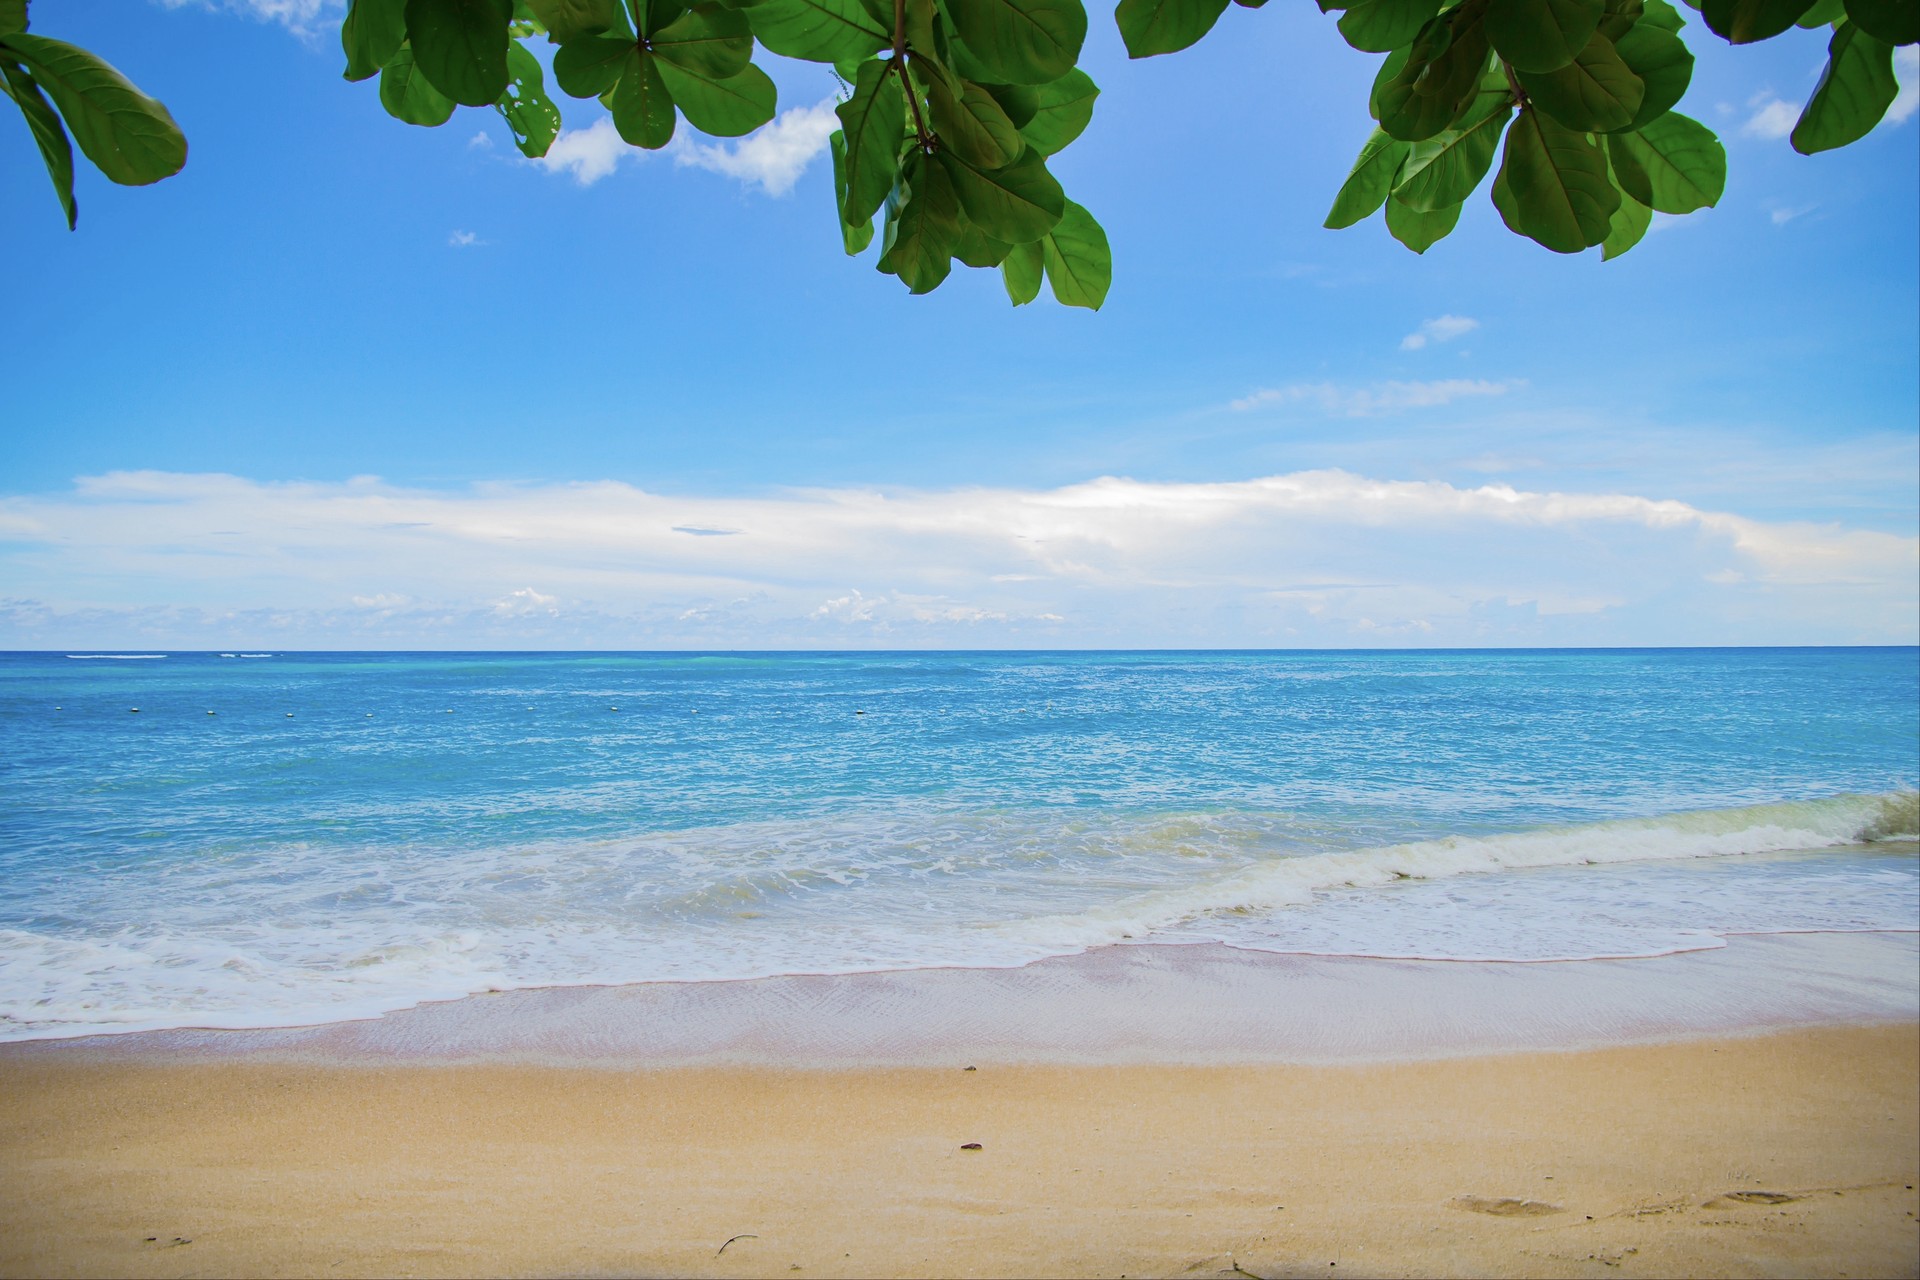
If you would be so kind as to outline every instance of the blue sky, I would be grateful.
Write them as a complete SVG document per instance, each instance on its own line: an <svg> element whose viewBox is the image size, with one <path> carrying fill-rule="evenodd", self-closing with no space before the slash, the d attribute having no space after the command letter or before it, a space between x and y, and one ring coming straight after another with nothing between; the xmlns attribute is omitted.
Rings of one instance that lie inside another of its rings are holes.
<svg viewBox="0 0 1920 1280"><path fill-rule="evenodd" d="M438 131L404 127L339 75L338 9L321 0L95 4L36 0L35 30L98 50L171 107L193 147L181 176L137 191L82 173L80 231L66 232L23 126L0 125L0 226L13 249L6 424L0 435L0 647L532 647L1912 643L1919 637L1920 169L1909 62L1899 119L1837 154L1798 157L1782 137L1825 56L1812 32L1734 51L1693 24L1698 69L1683 108L1721 132L1732 174L1720 208L1662 225L1624 259L1560 258L1506 233L1482 191L1450 240L1415 258L1374 222L1337 234L1319 224L1361 140L1372 65L1307 4L1230 10L1213 36L1181 55L1127 63L1105 8L1095 9L1085 65L1104 89L1092 127L1053 167L1109 230L1117 278L1104 311L1008 306L995 273L961 272L923 299L838 249L821 140L835 85L823 67L772 64L786 114L765 139L647 156L611 147L579 103L551 166L521 162L492 112L464 111Z"/></svg>

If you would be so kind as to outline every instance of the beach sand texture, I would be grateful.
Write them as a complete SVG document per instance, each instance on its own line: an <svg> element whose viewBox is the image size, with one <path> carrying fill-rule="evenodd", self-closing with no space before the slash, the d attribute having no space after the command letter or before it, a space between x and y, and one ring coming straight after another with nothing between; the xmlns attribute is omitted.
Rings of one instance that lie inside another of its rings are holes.
<svg viewBox="0 0 1920 1280"><path fill-rule="evenodd" d="M1912 1276L1920 1262L1915 1026L1794 1031L1744 1039L1369 1066L919 1068L815 1071L760 1068L330 1067L285 1063L7 1063L0 1071L5 1230L0 1266L8 1275L1215 1275L1782 1276Z"/></svg>
<svg viewBox="0 0 1920 1280"><path fill-rule="evenodd" d="M1016 1036L1017 1055L797 1067L781 1053L718 1063L684 1036L652 1058L629 1036L626 1066L609 1054L474 1054L474 1028L505 1010L551 1037L573 1024L580 992L481 998L348 1027L14 1045L0 1055L0 1271L8 1275L1913 1275L1920 1271L1920 1025L1910 1016L1612 1046L1316 1062L1311 1045L1263 1060L1175 1063L1048 1061ZM1344 960L1261 969L1291 975L1308 1003L1392 985L1484 983L1483 1013L1538 1007L1584 984L1594 966L1408 966ZM700 984L701 1001L757 1007L775 1034L826 1016L833 994L894 1018L903 978L814 979L799 1002L791 985ZM1799 950L1802 993L1837 987L1834 969L1880 945L1880 973L1910 1006L1912 937L1766 943ZM1169 958L1106 953L1026 978L1064 1013L1119 963L1168 969ZM1727 952L1665 960L1691 1008L1728 964ZM1010 978L962 972L919 979L931 1016L952 984L999 997ZM1184 948L1168 971L1206 983L1228 957ZM1165 985L1134 1014L1146 1027L1200 987ZM1061 1018L1062 1050L1111 1011L1095 1003L1091 1023ZM992 1001L976 999L969 1026L991 1026ZM421 1039L420 1018L465 1028ZM1548 1044L1578 1010L1535 1030Z"/></svg>

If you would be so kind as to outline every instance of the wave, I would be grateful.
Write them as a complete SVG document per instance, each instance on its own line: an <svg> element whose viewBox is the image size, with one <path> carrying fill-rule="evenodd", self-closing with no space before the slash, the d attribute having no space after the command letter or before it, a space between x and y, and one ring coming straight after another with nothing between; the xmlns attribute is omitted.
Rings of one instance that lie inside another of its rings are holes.
<svg viewBox="0 0 1920 1280"><path fill-rule="evenodd" d="M264 1027L353 1019L490 989L953 967L1004 968L1120 942L1216 942L1256 951L1441 960L1583 960L1719 947L1728 933L1911 929L1920 912L1913 859L1871 847L1914 830L1920 794L1902 791L1363 847L1332 848L1341 829L1270 811L1164 812L1127 817L1034 810L868 813L450 853L301 846L211 854L154 880L110 880L56 905L60 914L96 922L83 932L0 926L0 1041L179 1026Z"/></svg>
<svg viewBox="0 0 1920 1280"><path fill-rule="evenodd" d="M169 656L162 654L66 654L66 658L74 660L160 660Z"/></svg>
<svg viewBox="0 0 1920 1280"><path fill-rule="evenodd" d="M1920 839L1920 790L1879 797L1880 811L1860 829L1856 837L1863 842Z"/></svg>
<svg viewBox="0 0 1920 1280"><path fill-rule="evenodd" d="M1270 860L1203 883L1151 891L1081 913L1034 918L1003 926L1012 937L1068 939L1083 947L1143 938L1215 917L1269 913L1309 905L1327 891L1377 888L1403 881L1422 881L1554 867L1666 861L1824 849L1913 837L1920 824L1920 791L1883 795L1850 794L1817 800L1686 812L1502 834L1454 837L1349 851L1310 854Z"/></svg>

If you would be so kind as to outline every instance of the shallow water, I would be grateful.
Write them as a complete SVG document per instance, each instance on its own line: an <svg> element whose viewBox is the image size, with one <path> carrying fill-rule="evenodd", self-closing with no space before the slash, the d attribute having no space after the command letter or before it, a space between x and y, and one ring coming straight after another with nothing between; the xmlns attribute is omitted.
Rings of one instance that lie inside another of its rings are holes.
<svg viewBox="0 0 1920 1280"><path fill-rule="evenodd" d="M1538 960L1647 955L1718 946L1727 933L1920 928L1920 880L1911 841L1920 764L1920 663L1913 649L1871 650L1176 654L543 655L0 656L0 1039L169 1026L262 1026L354 1017L489 988L961 965L1007 966L1119 941L1208 941L1298 953Z"/></svg>

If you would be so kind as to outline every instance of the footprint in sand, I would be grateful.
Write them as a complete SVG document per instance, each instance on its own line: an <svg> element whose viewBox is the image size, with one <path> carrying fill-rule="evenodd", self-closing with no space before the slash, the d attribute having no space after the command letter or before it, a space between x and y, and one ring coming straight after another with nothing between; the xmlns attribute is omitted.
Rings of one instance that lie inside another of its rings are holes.
<svg viewBox="0 0 1920 1280"><path fill-rule="evenodd" d="M1723 1194L1718 1200L1746 1204L1776 1205L1796 1201L1804 1197L1791 1194L1767 1191L1741 1191Z"/></svg>
<svg viewBox="0 0 1920 1280"><path fill-rule="evenodd" d="M1563 1207L1536 1201L1511 1198L1486 1198L1471 1196L1463 1196L1454 1198L1453 1205L1466 1210L1495 1216L1512 1217L1533 1217L1563 1212Z"/></svg>

